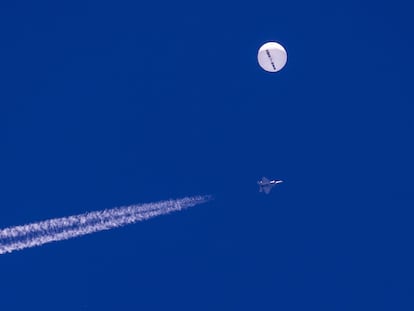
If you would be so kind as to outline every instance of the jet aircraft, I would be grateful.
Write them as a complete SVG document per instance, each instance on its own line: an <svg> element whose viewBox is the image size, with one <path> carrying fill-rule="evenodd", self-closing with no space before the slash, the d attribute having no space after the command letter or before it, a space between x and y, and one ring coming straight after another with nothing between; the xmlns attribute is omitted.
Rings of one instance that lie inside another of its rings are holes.
<svg viewBox="0 0 414 311"><path fill-rule="evenodd" d="M261 177L263 178L256 183L259 185L259 192L263 192L267 194L269 194L271 190L275 185L283 182L283 180L269 180L269 179L265 177Z"/></svg>

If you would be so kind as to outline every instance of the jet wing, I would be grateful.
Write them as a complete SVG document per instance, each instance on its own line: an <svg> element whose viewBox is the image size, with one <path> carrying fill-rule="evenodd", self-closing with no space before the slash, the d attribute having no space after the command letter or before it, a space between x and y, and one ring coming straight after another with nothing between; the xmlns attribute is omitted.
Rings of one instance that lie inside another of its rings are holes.
<svg viewBox="0 0 414 311"><path fill-rule="evenodd" d="M270 180L268 178L264 177L263 176L261 180L262 184L269 184L270 182Z"/></svg>
<svg viewBox="0 0 414 311"><path fill-rule="evenodd" d="M266 186L264 186L262 187L265 194L269 194L272 188L272 186L268 185Z"/></svg>

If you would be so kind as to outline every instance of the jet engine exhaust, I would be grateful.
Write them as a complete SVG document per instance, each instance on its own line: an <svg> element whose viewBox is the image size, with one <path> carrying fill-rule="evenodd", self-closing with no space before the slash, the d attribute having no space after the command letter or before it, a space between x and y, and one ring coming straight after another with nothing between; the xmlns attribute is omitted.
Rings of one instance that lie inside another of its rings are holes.
<svg viewBox="0 0 414 311"><path fill-rule="evenodd" d="M172 200L163 201L138 205L133 205L98 211L89 212L82 214L60 218L51 219L20 226L11 227L0 230L0 255L18 250L39 246L47 243L66 240L72 238L78 237L100 231L109 230L155 217L184 209L210 201L212 196L195 196Z"/></svg>

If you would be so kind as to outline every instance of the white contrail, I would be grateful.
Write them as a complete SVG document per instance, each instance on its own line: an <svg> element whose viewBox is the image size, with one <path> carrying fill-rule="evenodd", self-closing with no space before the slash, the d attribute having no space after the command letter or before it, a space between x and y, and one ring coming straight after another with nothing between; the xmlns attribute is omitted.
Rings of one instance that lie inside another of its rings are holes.
<svg viewBox="0 0 414 311"><path fill-rule="evenodd" d="M196 196L173 200L164 201L139 205L134 205L92 212L66 217L47 220L20 226L11 227L0 230L0 255L23 249L42 245L49 242L60 241L100 231L112 229L144 220L157 216L177 211L203 203L212 199L211 196Z"/></svg>

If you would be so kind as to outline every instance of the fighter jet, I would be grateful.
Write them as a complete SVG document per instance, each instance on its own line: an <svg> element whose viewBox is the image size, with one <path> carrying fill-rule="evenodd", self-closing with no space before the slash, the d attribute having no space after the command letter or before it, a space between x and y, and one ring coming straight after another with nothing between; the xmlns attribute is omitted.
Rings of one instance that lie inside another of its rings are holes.
<svg viewBox="0 0 414 311"><path fill-rule="evenodd" d="M267 194L269 194L271 190L275 185L284 182L281 180L269 180L269 179L265 177L261 177L263 178L256 183L259 185L259 192L263 192Z"/></svg>

